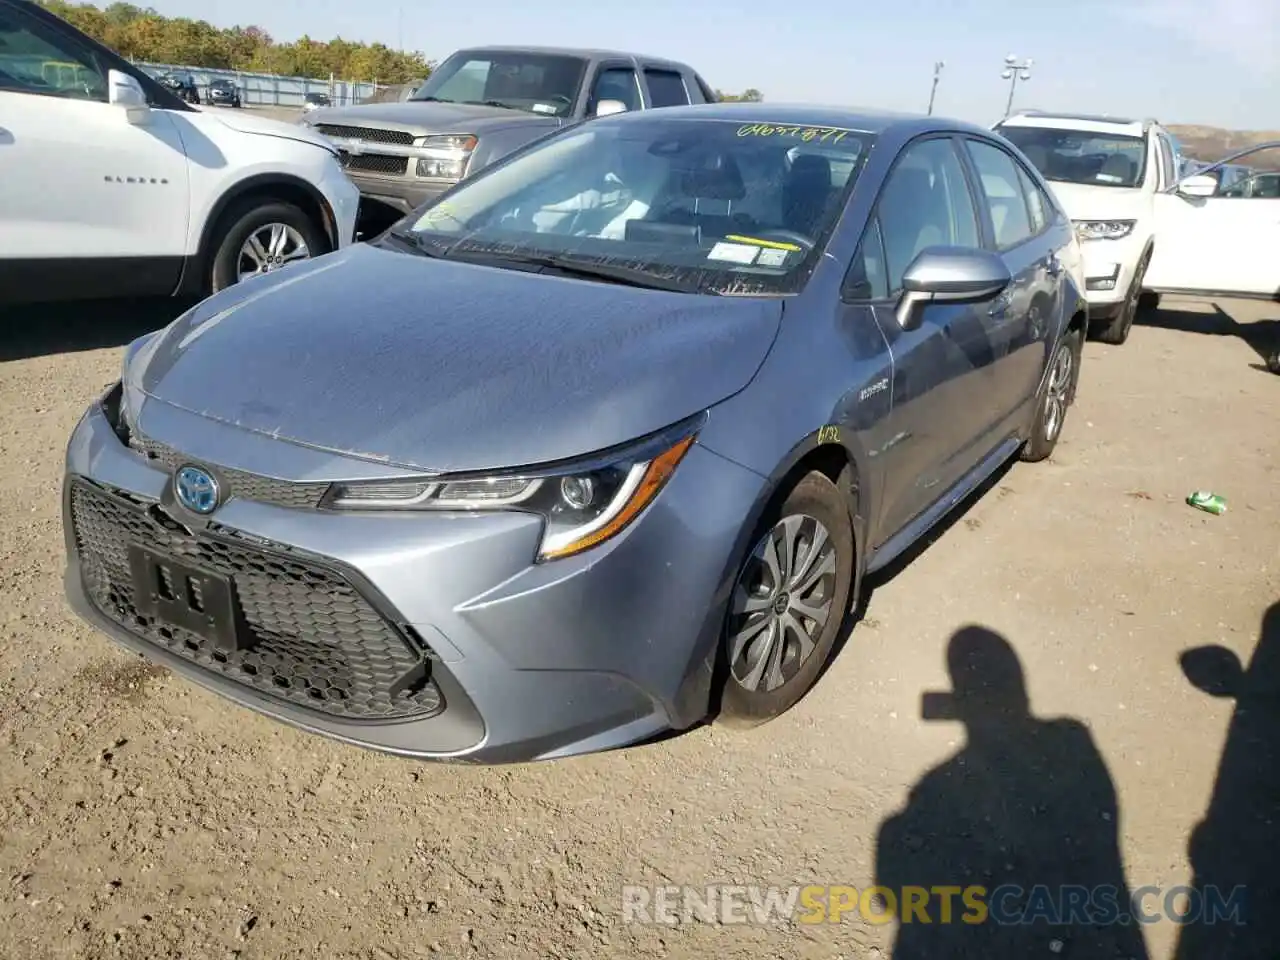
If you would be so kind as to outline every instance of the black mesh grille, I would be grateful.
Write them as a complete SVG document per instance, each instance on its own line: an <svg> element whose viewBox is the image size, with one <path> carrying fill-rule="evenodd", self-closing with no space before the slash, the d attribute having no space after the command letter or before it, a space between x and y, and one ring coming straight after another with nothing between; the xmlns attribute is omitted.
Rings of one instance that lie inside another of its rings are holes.
<svg viewBox="0 0 1280 960"><path fill-rule="evenodd" d="M431 715L443 709L442 699L430 676L430 650L419 648L383 618L344 576L301 555L276 553L188 532L154 506L130 502L78 480L71 489L71 519L85 586L91 601L103 614L136 635L194 663L281 701L349 719L389 719ZM174 562L229 578L242 621L243 645L232 650L179 626L171 625L140 610L130 563L131 548L142 547Z"/></svg>
<svg viewBox="0 0 1280 960"><path fill-rule="evenodd" d="M340 160L343 166L351 170L368 172L386 175L405 175L408 170L408 158L372 154L364 154L353 156L344 151L340 151Z"/></svg>
<svg viewBox="0 0 1280 960"><path fill-rule="evenodd" d="M318 506L328 487L325 482L292 482L219 467L217 472L225 487L227 496L298 509L313 509ZM131 439L130 445L149 460L171 473L189 460L186 456L168 446L136 434Z"/></svg>
<svg viewBox="0 0 1280 960"><path fill-rule="evenodd" d="M328 124L316 124L315 129L327 136L378 143L404 145L412 145L414 138L413 134L396 130Z"/></svg>

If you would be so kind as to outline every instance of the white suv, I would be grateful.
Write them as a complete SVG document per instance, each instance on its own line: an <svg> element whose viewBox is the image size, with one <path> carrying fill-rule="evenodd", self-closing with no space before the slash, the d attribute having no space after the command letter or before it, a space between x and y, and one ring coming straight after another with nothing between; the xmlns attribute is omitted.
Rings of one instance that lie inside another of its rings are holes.
<svg viewBox="0 0 1280 960"><path fill-rule="evenodd" d="M359 196L328 141L303 127L238 113L204 112L187 104L119 56L28 0L0 0L0 301L31 301L91 297L170 295L201 296L260 273L342 247L353 241Z"/></svg>
<svg viewBox="0 0 1280 960"><path fill-rule="evenodd" d="M1199 170L1187 170L1171 135L1156 122L1028 112L1010 117L994 127L1038 168L1075 224L1083 247L1089 310L1103 341L1119 345L1127 339L1140 299L1169 293L1276 299L1280 289L1280 209L1265 189L1219 192L1214 170L1255 153L1280 149L1280 143L1262 143Z"/></svg>
<svg viewBox="0 0 1280 960"><path fill-rule="evenodd" d="M1178 167L1172 137L1154 121L1136 121L1112 118L1033 112L1021 112L1002 121L995 129L1018 148L1043 175L1074 222L1083 247L1090 319L1104 342L1119 344L1126 340L1144 289L1144 277L1155 247L1155 194L1174 185Z"/></svg>

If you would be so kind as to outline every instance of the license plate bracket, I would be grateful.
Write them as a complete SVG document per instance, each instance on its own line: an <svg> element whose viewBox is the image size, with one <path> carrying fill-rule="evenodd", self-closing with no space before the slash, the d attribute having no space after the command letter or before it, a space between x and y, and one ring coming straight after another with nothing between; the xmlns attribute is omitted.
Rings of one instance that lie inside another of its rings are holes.
<svg viewBox="0 0 1280 960"><path fill-rule="evenodd" d="M210 570L178 561L134 544L129 550L129 560L135 593L135 605L141 613L168 625L181 628L210 641L219 649L230 651L247 648L249 638L231 578Z"/></svg>

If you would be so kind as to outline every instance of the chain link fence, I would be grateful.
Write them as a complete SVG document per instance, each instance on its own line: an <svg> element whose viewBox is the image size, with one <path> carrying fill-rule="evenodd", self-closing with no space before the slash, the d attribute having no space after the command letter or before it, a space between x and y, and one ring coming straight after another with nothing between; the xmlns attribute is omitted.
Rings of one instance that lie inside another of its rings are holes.
<svg viewBox="0 0 1280 960"><path fill-rule="evenodd" d="M169 73L182 77L191 76L196 82L202 100L207 100L209 86L213 81L221 79L231 80L240 92L243 104L251 106L287 107L302 107L307 93L327 94L334 105L347 106L375 98L386 86L373 82L342 80L331 75L328 79L285 76L265 73L192 67L178 64L164 64L137 61L134 65L156 78Z"/></svg>

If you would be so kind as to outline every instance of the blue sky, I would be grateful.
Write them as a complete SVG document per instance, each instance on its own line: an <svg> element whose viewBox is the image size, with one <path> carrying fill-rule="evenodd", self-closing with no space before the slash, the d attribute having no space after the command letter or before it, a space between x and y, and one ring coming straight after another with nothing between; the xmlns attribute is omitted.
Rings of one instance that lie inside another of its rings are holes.
<svg viewBox="0 0 1280 960"><path fill-rule="evenodd" d="M1280 0L873 0L812 0L808 3L714 0L586 0L438 2L431 0L150 0L162 14L210 20L220 26L257 24L279 39L342 37L416 49L437 61L458 47L488 43L564 44L629 49L686 60L713 85L730 92L756 86L772 102L806 101L924 111L935 60L945 61L935 112L990 123L1002 116L1009 86L999 78L1003 58L1010 53L1034 59L1031 79L1019 86L1015 106L1153 116L1167 123L1197 123L1244 129L1280 129Z"/></svg>

